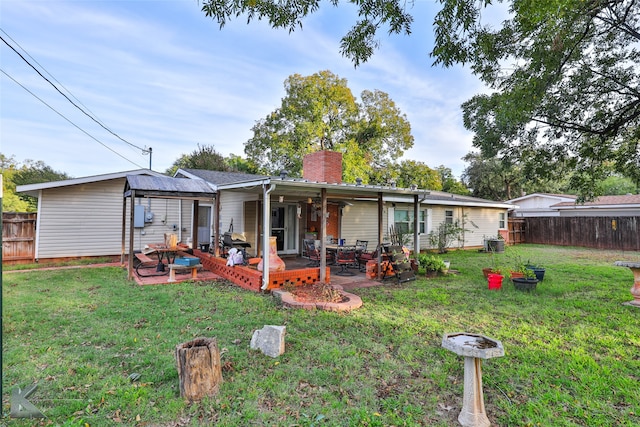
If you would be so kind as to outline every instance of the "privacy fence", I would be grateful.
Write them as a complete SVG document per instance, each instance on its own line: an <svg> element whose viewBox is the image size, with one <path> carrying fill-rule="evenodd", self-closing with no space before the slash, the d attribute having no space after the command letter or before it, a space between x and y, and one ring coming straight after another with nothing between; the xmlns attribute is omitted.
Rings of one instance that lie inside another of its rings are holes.
<svg viewBox="0 0 640 427"><path fill-rule="evenodd" d="M33 262L35 257L35 230L37 215L36 213L19 213L7 212L2 214L2 261L9 263L18 263Z"/></svg>
<svg viewBox="0 0 640 427"><path fill-rule="evenodd" d="M526 218L525 225L525 242L532 243L566 246L576 246L605 249L632 251L640 251L640 215L631 217L534 217Z"/></svg>

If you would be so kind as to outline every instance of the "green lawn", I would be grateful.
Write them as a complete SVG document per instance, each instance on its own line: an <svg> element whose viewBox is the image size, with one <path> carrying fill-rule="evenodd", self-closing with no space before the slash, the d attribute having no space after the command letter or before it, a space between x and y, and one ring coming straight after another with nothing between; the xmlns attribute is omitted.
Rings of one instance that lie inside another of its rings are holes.
<svg viewBox="0 0 640 427"><path fill-rule="evenodd" d="M256 294L225 283L178 284L141 287L126 280L126 272L118 268L89 268L5 273L3 277L3 424L19 426L33 426L35 421L9 419L9 394L12 388L38 383L38 390L28 399L47 416L41 425L240 426L454 426L462 403L463 359L440 346L443 333L461 331L480 333L503 341L506 355L483 363L485 405L493 426L640 426L640 309L621 304L631 299L632 274L629 269L612 266L616 259L640 260L640 254L527 245L515 249L523 257L547 267L545 279L533 294L519 292L506 282L501 291L489 291L480 269L490 265L489 254L458 250L444 256L460 274L356 290L365 306L349 314L280 309L269 295ZM173 355L176 345L200 336L216 337L222 352L224 382L217 397L189 405L179 397L178 377ZM287 326L286 353L275 360L249 348L252 332L268 324ZM506 264L515 250L509 247L500 262ZM140 373L140 381L130 382L131 373Z"/></svg>

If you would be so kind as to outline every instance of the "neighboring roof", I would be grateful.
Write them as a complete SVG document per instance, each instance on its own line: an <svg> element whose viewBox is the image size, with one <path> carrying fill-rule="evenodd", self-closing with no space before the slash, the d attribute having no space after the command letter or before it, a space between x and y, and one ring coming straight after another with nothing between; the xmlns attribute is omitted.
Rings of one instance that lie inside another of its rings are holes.
<svg viewBox="0 0 640 427"><path fill-rule="evenodd" d="M141 175L166 176L162 174L148 169L140 169L138 170L126 171L107 174L90 176L65 180L23 185L17 186L16 192L28 194L37 198L40 190L63 187L90 183L110 180L124 178L128 175Z"/></svg>
<svg viewBox="0 0 640 427"><path fill-rule="evenodd" d="M582 208L591 208L595 207L600 208L640 207L640 195L613 195L609 196L601 196L592 201L581 203L579 204L575 202L563 202L552 205L551 207L560 209L573 208L579 209Z"/></svg>
<svg viewBox="0 0 640 427"><path fill-rule="evenodd" d="M515 203L537 197L540 197L562 201L566 201L568 199L572 200L576 200L578 196L565 194L541 193L532 193L520 197L508 200L504 203Z"/></svg>
<svg viewBox="0 0 640 427"><path fill-rule="evenodd" d="M438 191L431 191L429 195L425 198L425 203L440 205L476 206L481 207L481 206L500 207L509 209L513 209L514 206L505 202L499 202L468 196L449 193Z"/></svg>
<svg viewBox="0 0 640 427"><path fill-rule="evenodd" d="M127 175L124 190L124 197L130 197L134 192L136 197L152 197L211 200L215 196L215 192L207 182L203 180L180 178L150 176L146 175Z"/></svg>

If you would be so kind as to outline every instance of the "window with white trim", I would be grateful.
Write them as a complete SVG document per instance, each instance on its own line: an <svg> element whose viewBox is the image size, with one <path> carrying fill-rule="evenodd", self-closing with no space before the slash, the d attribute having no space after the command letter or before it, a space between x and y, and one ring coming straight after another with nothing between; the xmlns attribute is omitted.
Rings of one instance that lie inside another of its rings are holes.
<svg viewBox="0 0 640 427"><path fill-rule="evenodd" d="M499 229L505 229L506 227L506 215L504 212L500 212L499 215Z"/></svg>
<svg viewBox="0 0 640 427"><path fill-rule="evenodd" d="M395 229L400 233L406 234L414 232L413 227L414 217L414 213L413 209L400 209L396 208L394 212L394 221ZM426 228L427 210L418 210L418 226L420 234L426 234Z"/></svg>
<svg viewBox="0 0 640 427"><path fill-rule="evenodd" d="M445 223L449 224L453 224L454 222L454 214L453 210L445 210Z"/></svg>

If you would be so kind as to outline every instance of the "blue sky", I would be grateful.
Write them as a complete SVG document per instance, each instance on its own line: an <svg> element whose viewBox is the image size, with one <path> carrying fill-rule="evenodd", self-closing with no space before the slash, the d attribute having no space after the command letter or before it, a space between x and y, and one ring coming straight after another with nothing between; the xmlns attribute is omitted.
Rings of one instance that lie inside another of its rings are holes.
<svg viewBox="0 0 640 427"><path fill-rule="evenodd" d="M301 31L272 30L267 24L236 19L220 30L218 24L204 15L197 0L133 1L111 1L1 0L0 7L0 35L18 49L29 60L61 88L65 88L110 130L136 146L153 148L152 168L163 173L182 154L192 153L199 145L213 145L222 155L244 155L244 144L252 135L251 126L281 105L286 77L296 73L306 76L326 69L345 79L358 100L363 89L387 92L410 121L416 145L403 158L424 162L432 168L443 164L459 176L465 166L461 157L471 150L472 135L463 128L460 104L475 94L486 90L467 69L433 67L429 54L433 45L432 21L438 5L433 1L416 1L412 9L415 19L411 36L378 34L381 46L370 61L357 68L339 53L340 39L357 19L352 7L331 8L325 2L320 11L305 20ZM74 107L7 46L0 42L0 152L17 160L42 160L54 169L77 177L130 170L149 166L149 157L110 134ZM13 81L11 77L64 116L66 120Z"/></svg>

